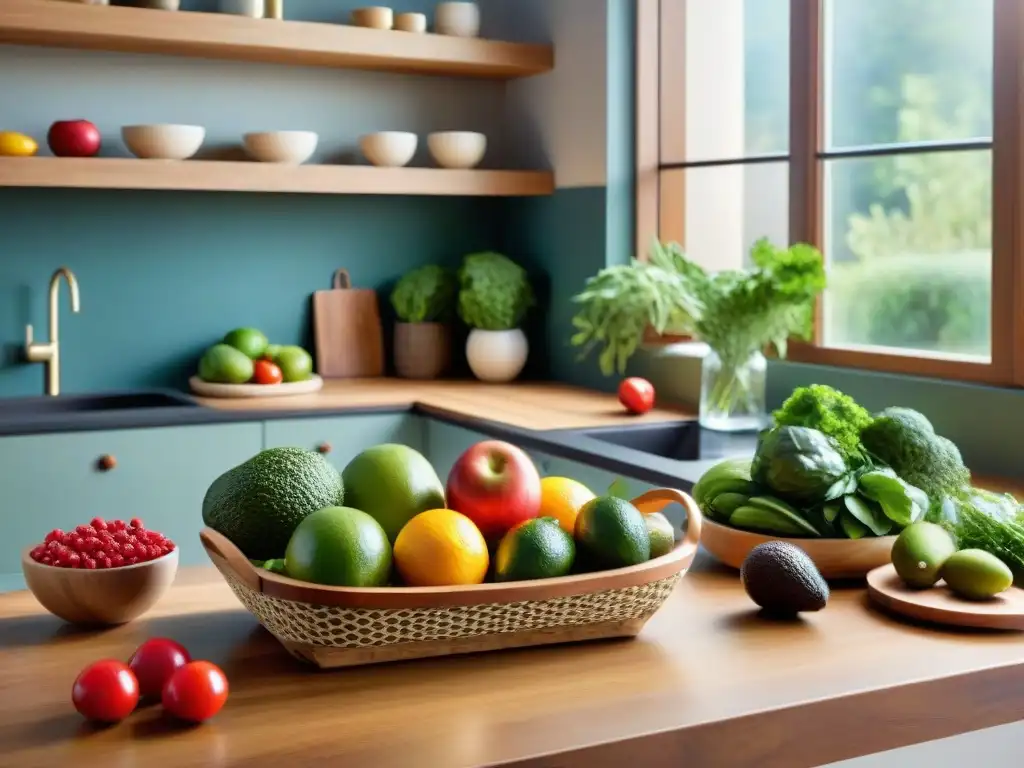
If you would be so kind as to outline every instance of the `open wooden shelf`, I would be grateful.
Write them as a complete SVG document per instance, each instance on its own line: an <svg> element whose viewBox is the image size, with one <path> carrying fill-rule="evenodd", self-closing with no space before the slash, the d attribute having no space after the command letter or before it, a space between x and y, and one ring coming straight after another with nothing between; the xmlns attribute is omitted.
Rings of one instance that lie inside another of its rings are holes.
<svg viewBox="0 0 1024 768"><path fill-rule="evenodd" d="M50 0L0 0L0 43L7 43L301 65L376 70L435 75L454 75L505 79L535 75L553 69L553 49L549 46L513 43L471 38L377 30L337 24L255 19L229 14L163 11L123 7L96 6Z"/></svg>
<svg viewBox="0 0 1024 768"><path fill-rule="evenodd" d="M43 157L21 158L0 157L0 187L35 187L172 190L281 193L480 196L536 196L553 194L554 179L551 171L461 170L425 168L382 168L370 166L320 165L291 166L265 163L198 160L175 161L116 158L61 158Z"/></svg>

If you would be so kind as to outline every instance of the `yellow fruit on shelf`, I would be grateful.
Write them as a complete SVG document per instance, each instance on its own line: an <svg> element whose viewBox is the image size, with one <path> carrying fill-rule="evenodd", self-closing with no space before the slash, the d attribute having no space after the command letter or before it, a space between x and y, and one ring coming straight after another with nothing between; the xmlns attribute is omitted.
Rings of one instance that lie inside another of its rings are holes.
<svg viewBox="0 0 1024 768"><path fill-rule="evenodd" d="M576 517L580 508L589 501L595 498L595 494L582 484L575 480L564 477L546 477L541 480L541 501L540 510L537 517L551 517L556 519L564 531L573 536L575 528Z"/></svg>
<svg viewBox="0 0 1024 768"><path fill-rule="evenodd" d="M394 545L393 557L395 565L405 585L412 587L433 586L469 585L483 583L489 567L489 553L485 539L475 524L466 516L450 509L432 509L416 515L400 530Z"/></svg>
<svg viewBox="0 0 1024 768"><path fill-rule="evenodd" d="M30 157L35 155L38 150L38 145L36 141L27 135L11 131L0 131L0 156L19 157Z"/></svg>

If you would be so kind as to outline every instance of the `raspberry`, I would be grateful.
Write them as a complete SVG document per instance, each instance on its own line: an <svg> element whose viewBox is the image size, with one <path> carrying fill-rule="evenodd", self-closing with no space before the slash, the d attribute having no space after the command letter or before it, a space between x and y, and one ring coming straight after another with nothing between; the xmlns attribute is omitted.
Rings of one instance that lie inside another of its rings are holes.
<svg viewBox="0 0 1024 768"><path fill-rule="evenodd" d="M106 558L107 554L104 550L100 549L93 552L93 557L98 561L102 560Z"/></svg>
<svg viewBox="0 0 1024 768"><path fill-rule="evenodd" d="M101 531L106 529L106 523L103 519L99 517L94 517L90 522L90 524L96 532Z"/></svg>
<svg viewBox="0 0 1024 768"><path fill-rule="evenodd" d="M148 554L150 559L154 559L160 556L161 552L160 547L156 545L152 544L147 547Z"/></svg>
<svg viewBox="0 0 1024 768"><path fill-rule="evenodd" d="M54 529L46 535L45 540L46 543L57 541L55 542L60 542L64 534L64 532L60 529Z"/></svg>
<svg viewBox="0 0 1024 768"><path fill-rule="evenodd" d="M39 562L41 562L48 565L52 564L52 560L50 556L48 555L43 555Z"/></svg>
<svg viewBox="0 0 1024 768"><path fill-rule="evenodd" d="M127 543L129 539L129 535L126 530L122 529L118 529L113 536L113 540L122 544Z"/></svg>
<svg viewBox="0 0 1024 768"><path fill-rule="evenodd" d="M73 552L68 555L67 561L70 567L75 568L81 567L82 561L81 556L77 553Z"/></svg>
<svg viewBox="0 0 1024 768"><path fill-rule="evenodd" d="M97 565L96 561L92 558L87 556L82 558L82 564L85 569L96 569Z"/></svg>
<svg viewBox="0 0 1024 768"><path fill-rule="evenodd" d="M112 567L119 567L125 565L124 557L119 554L114 554L110 559L112 563Z"/></svg>
<svg viewBox="0 0 1024 768"><path fill-rule="evenodd" d="M79 535L83 537L87 537L95 534L95 530L91 526L85 525L78 525L75 530Z"/></svg>
<svg viewBox="0 0 1024 768"><path fill-rule="evenodd" d="M143 529L143 522L138 517L130 519L130 527L137 529Z"/></svg>
<svg viewBox="0 0 1024 768"><path fill-rule="evenodd" d="M136 556L136 547L132 543L128 543L123 545L121 549L121 554L126 558L130 558Z"/></svg>

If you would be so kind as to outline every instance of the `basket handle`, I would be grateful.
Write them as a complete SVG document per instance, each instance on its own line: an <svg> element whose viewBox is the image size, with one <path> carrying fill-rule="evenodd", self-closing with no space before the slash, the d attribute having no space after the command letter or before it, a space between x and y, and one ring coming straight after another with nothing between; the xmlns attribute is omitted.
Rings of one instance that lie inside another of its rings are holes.
<svg viewBox="0 0 1024 768"><path fill-rule="evenodd" d="M659 512L665 507L673 503L677 503L683 506L686 512L686 527L682 543L684 547L695 551L700 540L703 518L698 506L694 500L687 494L676 489L660 488L651 490L632 500L632 504L643 514L649 514Z"/></svg>
<svg viewBox="0 0 1024 768"><path fill-rule="evenodd" d="M200 532L201 543L211 557L217 557L241 581L255 591L262 592L262 580L257 570L234 544L222 534L211 528L205 527Z"/></svg>

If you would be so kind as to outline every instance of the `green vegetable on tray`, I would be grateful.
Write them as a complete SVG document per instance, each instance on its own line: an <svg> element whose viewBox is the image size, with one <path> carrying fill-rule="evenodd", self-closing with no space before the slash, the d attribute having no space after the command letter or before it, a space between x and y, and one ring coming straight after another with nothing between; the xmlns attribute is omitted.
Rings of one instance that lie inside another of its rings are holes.
<svg viewBox="0 0 1024 768"><path fill-rule="evenodd" d="M821 432L807 427L778 427L761 433L751 468L751 477L754 482L773 491L784 499L802 505L811 506L835 499L855 489L856 481L833 440Z"/></svg>
<svg viewBox="0 0 1024 768"><path fill-rule="evenodd" d="M820 431L834 440L839 451L848 463L864 463L864 453L860 435L861 431L873 422L868 411L847 395L826 385L812 385L795 389L792 394L773 415L775 426L806 427Z"/></svg>

